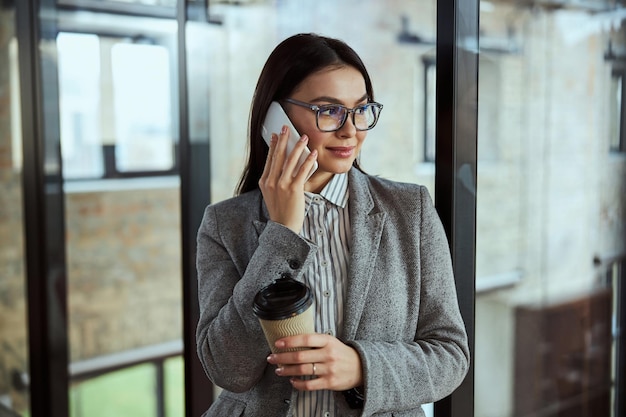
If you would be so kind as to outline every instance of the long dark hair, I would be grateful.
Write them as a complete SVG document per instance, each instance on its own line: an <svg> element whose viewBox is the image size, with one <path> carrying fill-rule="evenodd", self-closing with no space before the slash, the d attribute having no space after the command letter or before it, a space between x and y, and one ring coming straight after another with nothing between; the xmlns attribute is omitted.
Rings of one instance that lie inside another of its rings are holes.
<svg viewBox="0 0 626 417"><path fill-rule="evenodd" d="M262 123L272 101L279 101L288 97L305 78L314 73L325 68L335 66L339 67L346 66L354 67L361 73L365 81L367 95L370 101L374 101L372 83L364 64L356 52L343 41L314 34L297 34L286 39L276 46L268 58L263 68L256 86L251 107L249 131L249 149L248 160L236 190L238 195L258 188L258 182L262 174L269 149L261 135ZM360 169L356 160L353 165Z"/></svg>

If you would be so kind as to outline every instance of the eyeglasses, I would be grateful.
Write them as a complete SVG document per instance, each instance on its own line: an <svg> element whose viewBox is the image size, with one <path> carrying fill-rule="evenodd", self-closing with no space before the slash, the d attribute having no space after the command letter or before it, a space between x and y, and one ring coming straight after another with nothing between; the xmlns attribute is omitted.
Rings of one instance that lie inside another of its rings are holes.
<svg viewBox="0 0 626 417"><path fill-rule="evenodd" d="M286 98L286 102L307 108L316 113L316 124L319 130L325 132L332 132L341 129L345 123L349 114L352 114L352 123L358 131L364 131L372 129L376 124L383 106L382 104L376 102L372 102L361 105L351 109L344 106L336 104L316 105L299 101L294 99Z"/></svg>

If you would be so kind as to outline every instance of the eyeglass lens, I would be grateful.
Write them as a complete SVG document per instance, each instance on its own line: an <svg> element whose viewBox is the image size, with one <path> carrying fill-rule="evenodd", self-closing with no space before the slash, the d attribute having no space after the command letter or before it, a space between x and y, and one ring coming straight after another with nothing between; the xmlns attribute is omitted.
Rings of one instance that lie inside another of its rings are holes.
<svg viewBox="0 0 626 417"><path fill-rule="evenodd" d="M348 116L349 110L343 106L335 105L325 105L320 107L317 113L317 118L318 128L323 131L334 131L340 129L343 125ZM376 123L380 109L375 103L369 103L352 110L353 123L358 130L368 130Z"/></svg>

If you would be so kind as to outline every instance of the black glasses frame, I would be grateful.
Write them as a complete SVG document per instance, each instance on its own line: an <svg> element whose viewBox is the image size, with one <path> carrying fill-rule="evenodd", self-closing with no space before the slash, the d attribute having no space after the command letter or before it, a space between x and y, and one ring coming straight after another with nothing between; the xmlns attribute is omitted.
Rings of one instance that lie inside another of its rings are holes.
<svg viewBox="0 0 626 417"><path fill-rule="evenodd" d="M303 107L307 108L314 112L316 117L316 125L319 130L325 132L332 132L340 130L344 125L350 113L352 116L352 121L357 131L366 131L372 129L377 124L381 110L382 112L383 104L376 102L369 102L363 105L352 108L337 104L321 105L317 105L296 100L289 98L283 99L283 101ZM337 107L345 109L344 117L336 128L331 130L319 128L319 115L321 111L327 108L337 108ZM373 107L377 109L373 113L375 117L373 122L369 127L362 129L357 127L355 121L355 111L364 107Z"/></svg>

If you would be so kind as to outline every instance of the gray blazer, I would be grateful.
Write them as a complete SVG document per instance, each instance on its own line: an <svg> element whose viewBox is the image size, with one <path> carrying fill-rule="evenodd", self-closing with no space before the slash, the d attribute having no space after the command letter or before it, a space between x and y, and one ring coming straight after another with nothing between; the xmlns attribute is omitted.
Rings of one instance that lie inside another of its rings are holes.
<svg viewBox="0 0 626 417"><path fill-rule="evenodd" d="M366 400L362 410L350 410L340 392L335 395L341 416L424 416L420 404L436 401L448 395L461 383L468 369L469 352L464 324L459 312L447 239L428 192L423 186L395 182L367 175L353 168L349 173L349 206L352 235L348 284L341 339L356 349L361 356ZM269 417L292 416L295 395L286 377L277 377L266 359L270 352L261 328L250 307L255 293L287 271L297 280L312 260L317 247L289 229L270 220L261 193L257 190L207 207L198 234L197 262L200 314L197 330L197 348L199 357L210 380L224 390L204 416L234 417L239 416Z"/></svg>

